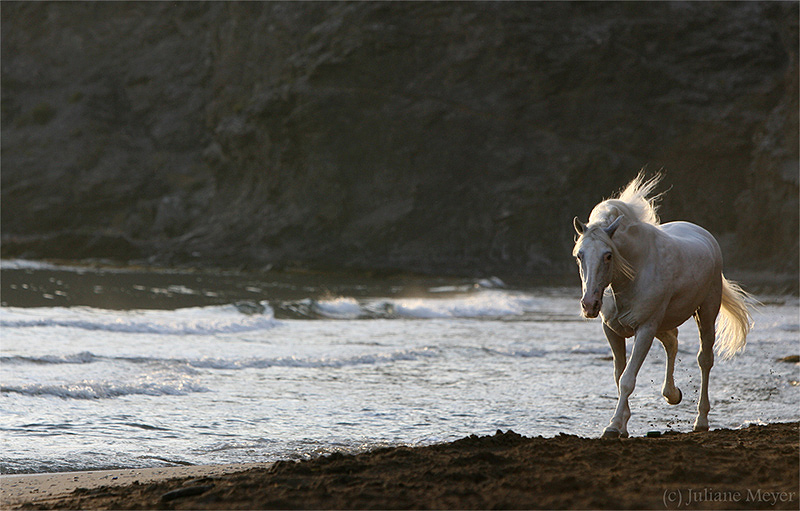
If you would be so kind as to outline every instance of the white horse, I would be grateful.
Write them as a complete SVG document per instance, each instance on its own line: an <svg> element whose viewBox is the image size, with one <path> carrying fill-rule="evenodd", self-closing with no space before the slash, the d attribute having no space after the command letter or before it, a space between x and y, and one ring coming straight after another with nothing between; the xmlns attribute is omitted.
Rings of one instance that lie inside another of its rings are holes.
<svg viewBox="0 0 800 511"><path fill-rule="evenodd" d="M678 404L683 394L674 384L673 373L678 341L676 328L693 315L700 331L700 347L697 357L702 377L694 431L708 431L708 414L710 407L708 395L709 373L714 361L715 323L720 312L717 351L724 358L729 358L744 348L752 322L748 303L749 297L739 286L723 277L721 249L713 236L703 228L688 222L659 223L654 202L659 198L648 198L660 179L659 175L647 181L641 173L616 197L599 203L592 209L588 225L575 218L574 226L578 234L573 253L579 263L583 294L580 304L585 318L602 317L604 332L613 352L615 378L619 395L615 412L602 437L628 437L627 424L630 416L629 397L633 391L637 375L655 337L663 344L667 356L666 371L662 394L669 404ZM626 363L626 338L635 336L630 360Z"/></svg>

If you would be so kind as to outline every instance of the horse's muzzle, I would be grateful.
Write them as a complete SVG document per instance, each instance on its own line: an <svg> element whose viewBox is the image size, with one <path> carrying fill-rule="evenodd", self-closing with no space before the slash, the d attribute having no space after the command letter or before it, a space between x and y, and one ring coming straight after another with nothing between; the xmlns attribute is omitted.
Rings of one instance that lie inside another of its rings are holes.
<svg viewBox="0 0 800 511"><path fill-rule="evenodd" d="M598 298L594 297L584 296L580 302L583 316L590 319L598 317L602 304L602 298Z"/></svg>

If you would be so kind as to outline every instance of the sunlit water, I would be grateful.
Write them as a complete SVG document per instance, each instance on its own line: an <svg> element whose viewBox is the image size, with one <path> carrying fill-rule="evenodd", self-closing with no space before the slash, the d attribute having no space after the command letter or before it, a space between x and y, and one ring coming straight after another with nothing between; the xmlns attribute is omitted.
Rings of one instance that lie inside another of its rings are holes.
<svg viewBox="0 0 800 511"><path fill-rule="evenodd" d="M509 429L528 436L570 434L597 437L612 415L616 396L610 352L598 321L584 321L577 315L577 289L509 290L496 280L457 286L431 286L405 298L394 288L384 296L337 296L274 300L267 296L258 302L207 305L169 310L112 310L84 307L0 307L1 347L0 399L1 469L4 473L268 461L303 458L333 451L351 452L389 445L420 445ZM798 365L777 360L798 353L798 301L784 296L759 308L746 351L731 361L718 361L711 373L711 428L796 420L800 401ZM693 422L700 378L695 358L698 345L696 328L691 320L682 327L675 379L685 398L678 406L669 406L660 395L665 356L657 341L641 371L631 405L630 433L639 436L652 429L689 431ZM163 288L188 294L200 291L172 284L167 274Z"/></svg>

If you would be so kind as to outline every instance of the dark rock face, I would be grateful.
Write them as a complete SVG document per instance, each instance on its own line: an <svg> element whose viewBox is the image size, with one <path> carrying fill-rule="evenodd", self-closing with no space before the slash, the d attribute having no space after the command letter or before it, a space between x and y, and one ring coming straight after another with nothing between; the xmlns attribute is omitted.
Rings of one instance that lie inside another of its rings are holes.
<svg viewBox="0 0 800 511"><path fill-rule="evenodd" d="M4 3L2 11L2 213L3 256L145 258L153 262L243 266L286 265L390 269L430 272L539 275L571 273L572 216L586 218L593 205L625 184L642 167L666 172L662 219L687 219L709 228L722 242L729 266L794 272L798 263L798 3L181 3Z"/></svg>

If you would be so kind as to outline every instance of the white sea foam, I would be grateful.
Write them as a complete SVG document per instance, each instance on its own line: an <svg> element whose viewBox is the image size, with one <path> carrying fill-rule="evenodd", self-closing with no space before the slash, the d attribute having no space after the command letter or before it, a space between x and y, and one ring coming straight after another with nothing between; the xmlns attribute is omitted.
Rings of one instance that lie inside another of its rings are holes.
<svg viewBox="0 0 800 511"><path fill-rule="evenodd" d="M407 349L388 352L336 357L332 356L324 357L271 357L221 358L212 357L190 358L128 357L106 357L87 352L63 355L47 355L38 357L26 356L8 356L0 357L0 364L87 364L103 361L115 363L119 362L137 364L157 364L170 367L183 366L199 369L220 369L237 370L254 368L286 367L309 368L333 368L360 365L382 364L400 361L407 361L436 356L438 352L436 348L426 347L418 349Z"/></svg>
<svg viewBox="0 0 800 511"><path fill-rule="evenodd" d="M507 357L518 358L545 357L549 353L546 350L533 348L524 349L512 348L484 348L485 353Z"/></svg>
<svg viewBox="0 0 800 511"><path fill-rule="evenodd" d="M207 392L208 388L186 381L163 383L146 382L138 383L127 383L96 381L89 380L67 384L34 384L12 385L0 385L0 392L19 394L30 396L48 396L69 399L103 399L134 395L162 396L167 395L184 395L195 392Z"/></svg>
<svg viewBox="0 0 800 511"><path fill-rule="evenodd" d="M317 300L312 302L312 310L318 314L333 319L355 319L365 314L365 311L356 299L351 297L338 297L338 298L326 300Z"/></svg>
<svg viewBox="0 0 800 511"><path fill-rule="evenodd" d="M84 351L76 354L60 355L46 355L37 357L31 356L4 356L0 357L0 364L23 364L27 363L40 365L47 364L86 364L94 362L100 358L90 352Z"/></svg>
<svg viewBox="0 0 800 511"><path fill-rule="evenodd" d="M411 319L446 319L493 318L509 316L518 316L539 310L542 301L522 293L482 289L482 290L445 297L406 298L392 299L368 299L360 301L352 297L344 296L323 300L306 299L296 303L293 308L303 314L330 319L406 318Z"/></svg>
<svg viewBox="0 0 800 511"><path fill-rule="evenodd" d="M154 310L112 311L85 307L63 308L28 308L6 307L0 308L0 328L61 327L124 333L140 333L174 335L209 335L270 329L277 325L271 308L263 303L264 312L260 314L243 314L233 305L187 308L170 311Z"/></svg>
<svg viewBox="0 0 800 511"><path fill-rule="evenodd" d="M0 268L4 270L72 270L78 268L66 266L60 266L45 262L20 259L4 259L0 261Z"/></svg>
<svg viewBox="0 0 800 511"><path fill-rule="evenodd" d="M433 348L424 348L420 349L399 350L387 353L366 354L348 357L313 357L309 358L297 357L228 359L208 358L184 361L188 365L195 368L226 369L237 369L283 367L312 368L334 368L358 365L365 365L382 364L400 361L412 361L420 358L436 356L437 350Z"/></svg>
<svg viewBox="0 0 800 511"><path fill-rule="evenodd" d="M476 286L479 287L492 289L495 288L503 288L507 287L505 283L499 278L493 275L492 277L481 279L476 282Z"/></svg>
<svg viewBox="0 0 800 511"><path fill-rule="evenodd" d="M502 291L482 291L482 292L449 298L412 298L392 300L383 302L384 306L391 309L398 316L403 317L425 319L444 318L476 318L516 316L535 311L540 301L528 295Z"/></svg>
<svg viewBox="0 0 800 511"><path fill-rule="evenodd" d="M103 273L120 274L137 274L142 273L143 269L136 267L130 267L107 265L86 265L60 264L37 260L15 259L2 259L0 262L0 269L5 270L59 271L72 272L82 274L99 272ZM167 275L182 274L186 274L191 271L173 268L150 268L146 271L151 274L162 274Z"/></svg>

